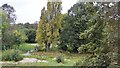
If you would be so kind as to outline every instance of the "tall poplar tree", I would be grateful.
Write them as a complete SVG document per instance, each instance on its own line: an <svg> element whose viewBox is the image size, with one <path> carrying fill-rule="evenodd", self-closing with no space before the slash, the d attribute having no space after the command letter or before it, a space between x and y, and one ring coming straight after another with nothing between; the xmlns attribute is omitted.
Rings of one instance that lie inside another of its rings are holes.
<svg viewBox="0 0 120 68"><path fill-rule="evenodd" d="M62 2L48 2L47 5L47 10L45 10L45 6L42 10L41 13L40 23L39 21L37 32L36 30L36 41L40 44L38 45L45 46L46 50L47 51L48 51L51 45L56 45L58 42L59 35L59 31L61 27L61 22L60 24L62 16L61 13L61 6Z"/></svg>

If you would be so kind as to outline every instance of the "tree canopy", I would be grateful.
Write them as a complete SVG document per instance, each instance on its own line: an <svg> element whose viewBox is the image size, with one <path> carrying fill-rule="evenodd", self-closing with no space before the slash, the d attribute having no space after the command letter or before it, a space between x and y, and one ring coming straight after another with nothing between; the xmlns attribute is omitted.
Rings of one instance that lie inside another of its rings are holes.
<svg viewBox="0 0 120 68"><path fill-rule="evenodd" d="M46 51L48 51L51 45L56 45L58 42L59 31L61 27L61 23L60 25L61 21L61 2L48 2L47 5L47 10L45 10L45 6L41 11L41 14L40 21L38 25L38 28L36 32L36 40L39 44L41 46L45 46L46 47Z"/></svg>

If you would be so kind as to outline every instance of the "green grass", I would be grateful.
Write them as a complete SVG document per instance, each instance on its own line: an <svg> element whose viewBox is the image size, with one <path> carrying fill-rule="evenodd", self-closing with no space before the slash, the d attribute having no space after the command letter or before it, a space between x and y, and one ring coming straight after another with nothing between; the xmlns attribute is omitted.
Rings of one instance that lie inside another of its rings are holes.
<svg viewBox="0 0 120 68"><path fill-rule="evenodd" d="M60 53L59 51L48 51L50 52L41 51L39 52L34 52L30 53L33 55L29 56L24 56L24 58L36 58L40 60L44 60L49 61L47 63L43 62L35 63L27 63L21 64L23 63L15 64L3 64L3 66L74 66L72 65L79 61L82 61L84 57L89 56L91 55L89 54L80 54L74 53L64 52ZM20 51L21 49L21 54L25 53L26 52L34 49L36 47L32 45L27 43L23 43L25 44L21 44L19 48ZM64 63L56 63L58 62L54 59L58 56L61 55L64 57Z"/></svg>
<svg viewBox="0 0 120 68"><path fill-rule="evenodd" d="M47 60L48 62L47 63L43 62L36 63L32 63L18 64L10 64L8 65L9 64L4 64L4 66L73 66L73 63L74 65L77 61L81 60L82 62L82 59L86 56L88 55L82 54L84 55L78 54L70 54L55 52L36 52L31 54L33 55L31 56L26 56L24 57L31 58L36 58L42 60ZM57 63L55 59L53 58L57 58L55 57L59 55L63 55L64 57L64 63ZM43 58L40 56L45 56Z"/></svg>
<svg viewBox="0 0 120 68"><path fill-rule="evenodd" d="M26 52L31 51L29 50L34 50L35 46L30 45L26 43L24 43L19 46L19 50Z"/></svg>

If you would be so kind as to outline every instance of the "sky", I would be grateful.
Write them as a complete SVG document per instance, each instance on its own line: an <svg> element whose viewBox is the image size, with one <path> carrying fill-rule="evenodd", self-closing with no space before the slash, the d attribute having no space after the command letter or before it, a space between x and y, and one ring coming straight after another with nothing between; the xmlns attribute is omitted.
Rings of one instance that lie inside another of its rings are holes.
<svg viewBox="0 0 120 68"><path fill-rule="evenodd" d="M34 23L35 21L39 21L40 19L41 12L42 8L46 6L47 4L47 0L1 0L0 2L0 6L1 6L6 3L9 5L13 6L16 11L15 14L17 15L17 19L16 23L27 23L25 22ZM62 13L67 13L67 9L68 10L79 0L62 0Z"/></svg>

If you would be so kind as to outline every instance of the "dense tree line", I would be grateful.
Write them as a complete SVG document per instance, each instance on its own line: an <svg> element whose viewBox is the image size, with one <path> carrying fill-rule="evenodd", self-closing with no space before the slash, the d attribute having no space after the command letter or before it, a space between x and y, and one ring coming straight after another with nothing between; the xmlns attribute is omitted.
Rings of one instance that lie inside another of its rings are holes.
<svg viewBox="0 0 120 68"><path fill-rule="evenodd" d="M22 31L24 31L25 36L26 34L27 39L24 41L27 43L36 43L35 39L36 37L36 31L38 23L35 23L31 24L28 22L24 24L23 23L19 23L15 25L16 27L17 28Z"/></svg>
<svg viewBox="0 0 120 68"><path fill-rule="evenodd" d="M58 43L60 49L71 52L84 53L84 54L87 53L93 54L89 59L85 59L88 60L87 62L83 63L83 65L88 63L88 65L92 65L99 66L103 65L108 66L111 64L116 64L117 60L115 59L119 59L117 57L119 55L117 51L118 51L118 45L117 47L118 41L118 22L119 16L117 10L118 8L118 3L114 2L115 3L105 2L85 2L87 3L82 2L78 2L75 4L69 9L67 14L64 14L62 19L60 23L61 24L61 28L59 28L59 33L61 34L55 33L57 34L55 38L58 36L58 42L55 42L57 46ZM36 38L37 42L41 45L47 46L46 47L47 51L53 41L54 42L53 36L52 32L56 32L49 26L54 26L55 20L50 21L49 18L51 18L52 19L51 15L49 15L53 13L49 13L50 10L54 10L54 8L49 7L53 4L49 5L51 4L48 2L47 9L46 11L44 7L41 12L41 18L38 26ZM57 20L56 18L52 18L55 19ZM116 57L112 57L115 56L117 56ZM55 14L54 12L53 15ZM57 24L59 25L58 22ZM54 30L56 29L55 27ZM57 10L59 10L58 8ZM115 9L116 11L114 11Z"/></svg>

